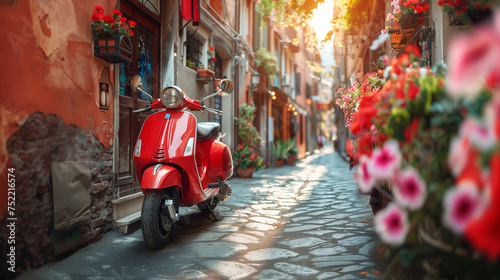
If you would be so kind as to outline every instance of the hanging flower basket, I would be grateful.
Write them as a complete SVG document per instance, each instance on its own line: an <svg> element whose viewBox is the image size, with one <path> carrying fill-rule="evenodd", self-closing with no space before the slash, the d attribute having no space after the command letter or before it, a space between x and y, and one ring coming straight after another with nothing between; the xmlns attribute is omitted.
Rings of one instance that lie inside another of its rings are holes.
<svg viewBox="0 0 500 280"><path fill-rule="evenodd" d="M408 34L403 34L398 28L395 32L391 32L389 33L391 37L391 44L392 48L399 52L402 51L407 44L411 39L413 32L412 32Z"/></svg>
<svg viewBox="0 0 500 280"><path fill-rule="evenodd" d="M125 35L121 35L114 38L98 38L94 40L94 56L98 57L102 59L111 63L132 63L132 43L129 37Z"/></svg>
<svg viewBox="0 0 500 280"><path fill-rule="evenodd" d="M401 16L401 28L404 29L402 30L415 28L418 24L419 18L420 17L419 14L410 13L406 13Z"/></svg>

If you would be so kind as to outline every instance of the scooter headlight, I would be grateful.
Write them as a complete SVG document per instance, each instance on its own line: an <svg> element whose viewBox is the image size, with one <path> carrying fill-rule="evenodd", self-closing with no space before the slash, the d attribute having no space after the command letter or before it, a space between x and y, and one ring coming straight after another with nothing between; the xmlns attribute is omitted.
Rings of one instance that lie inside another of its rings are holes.
<svg viewBox="0 0 500 280"><path fill-rule="evenodd" d="M175 86L169 86L165 88L164 88L161 93L161 98L162 102L168 109L177 107L182 101L183 99L183 95L184 95L181 89Z"/></svg>

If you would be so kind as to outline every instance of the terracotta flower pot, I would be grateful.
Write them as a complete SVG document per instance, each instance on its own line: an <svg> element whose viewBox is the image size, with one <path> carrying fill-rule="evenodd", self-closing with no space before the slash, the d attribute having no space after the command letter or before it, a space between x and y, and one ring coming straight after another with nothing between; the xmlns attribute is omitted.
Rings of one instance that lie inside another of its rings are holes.
<svg viewBox="0 0 500 280"><path fill-rule="evenodd" d="M286 162L286 164L292 164L296 162L296 154L290 154L287 159Z"/></svg>
<svg viewBox="0 0 500 280"><path fill-rule="evenodd" d="M212 71L208 69L197 69L198 75L199 78L210 79L214 76L215 73Z"/></svg>
<svg viewBox="0 0 500 280"><path fill-rule="evenodd" d="M245 169L243 169L238 167L237 169L237 173L239 177L244 178L251 178L253 174L254 170L255 167L249 167Z"/></svg>
<svg viewBox="0 0 500 280"><path fill-rule="evenodd" d="M273 161L275 162L274 163L275 167L280 167L284 165L284 159L277 159Z"/></svg>

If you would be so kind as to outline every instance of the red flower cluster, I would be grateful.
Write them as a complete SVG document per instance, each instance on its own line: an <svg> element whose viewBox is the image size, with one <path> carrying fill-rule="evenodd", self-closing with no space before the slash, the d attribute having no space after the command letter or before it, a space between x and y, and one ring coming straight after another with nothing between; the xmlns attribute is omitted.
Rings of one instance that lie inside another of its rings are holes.
<svg viewBox="0 0 500 280"><path fill-rule="evenodd" d="M266 163L260 158L258 154L255 153L253 148L249 146L245 145L239 144L237 149L234 151L233 155L233 159L236 166L240 168L245 169L249 167L255 167L256 171L262 169L266 167Z"/></svg>
<svg viewBox="0 0 500 280"><path fill-rule="evenodd" d="M454 0L440 0L436 3L442 7L451 10L455 10L456 14L460 16L461 15L471 10L489 10L491 6L485 3L482 3L479 1Z"/></svg>
<svg viewBox="0 0 500 280"><path fill-rule="evenodd" d="M95 37L102 38L110 38L122 35L133 36L133 32L131 29L137 25L133 20L127 20L119 10L114 10L110 15L104 15L104 9L100 6L96 6L93 10L94 12L91 17L92 23L92 30Z"/></svg>

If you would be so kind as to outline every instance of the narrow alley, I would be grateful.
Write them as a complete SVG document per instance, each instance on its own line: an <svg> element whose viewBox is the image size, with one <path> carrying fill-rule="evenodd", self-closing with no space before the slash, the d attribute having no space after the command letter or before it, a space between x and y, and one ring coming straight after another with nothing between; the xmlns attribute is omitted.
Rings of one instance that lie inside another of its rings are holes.
<svg viewBox="0 0 500 280"><path fill-rule="evenodd" d="M375 255L378 239L373 229L373 216L369 204L369 196L360 193L347 163L327 145L323 154L310 156L293 165L260 171L251 179L233 178L229 182L233 189L233 194L229 201L219 204L215 212L224 218L221 222L213 223L199 212L196 206L182 209L179 223L174 230L173 241L160 251L151 251L143 240L140 229L127 237L116 231L107 233L98 243L86 247L66 258L22 274L18 279L45 279L49 280L68 279L108 280L115 279L236 279L376 279L384 270L383 260Z"/></svg>

